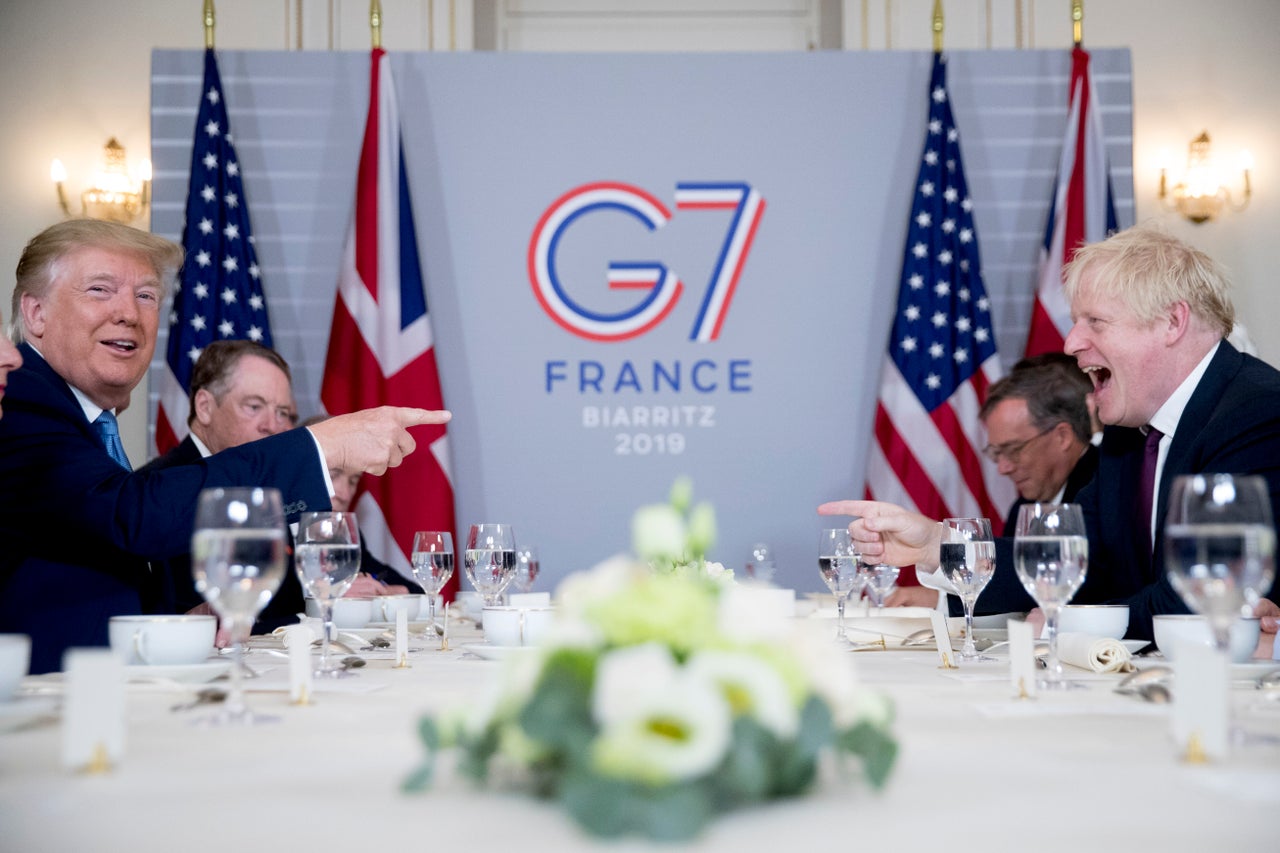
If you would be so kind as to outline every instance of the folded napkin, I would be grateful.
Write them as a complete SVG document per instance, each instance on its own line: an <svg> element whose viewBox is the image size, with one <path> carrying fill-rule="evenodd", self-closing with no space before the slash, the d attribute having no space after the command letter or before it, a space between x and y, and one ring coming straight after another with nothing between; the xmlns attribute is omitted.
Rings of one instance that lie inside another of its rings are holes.
<svg viewBox="0 0 1280 853"><path fill-rule="evenodd" d="M940 568L932 572L926 572L917 567L917 579L922 586L943 592L952 595L959 595L958 591L954 585Z"/></svg>
<svg viewBox="0 0 1280 853"><path fill-rule="evenodd" d="M1066 632L1058 635L1057 641L1059 658L1063 662L1084 669L1099 673L1121 673L1135 670L1129 650L1119 640L1082 633Z"/></svg>

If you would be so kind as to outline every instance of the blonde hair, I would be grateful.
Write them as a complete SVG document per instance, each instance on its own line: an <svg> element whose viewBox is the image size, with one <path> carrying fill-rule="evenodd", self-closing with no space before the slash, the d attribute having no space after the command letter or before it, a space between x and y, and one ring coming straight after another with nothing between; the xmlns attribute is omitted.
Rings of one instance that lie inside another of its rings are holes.
<svg viewBox="0 0 1280 853"><path fill-rule="evenodd" d="M1234 325L1234 310L1229 293L1230 285L1221 267L1205 254L1152 226L1143 225L1126 229L1105 240L1080 248L1064 271L1064 290L1068 301L1073 301L1080 288L1120 300L1143 324L1155 321L1174 303L1185 300L1193 315L1226 338Z"/></svg>
<svg viewBox="0 0 1280 853"><path fill-rule="evenodd" d="M25 340L25 327L20 303L25 294L46 298L58 276L62 261L72 253L83 248L95 248L132 255L143 259L149 263L161 284L163 298L181 266L183 258L183 248L169 240L126 225L90 219L76 219L62 222L49 227L28 241L16 269L16 281L11 304L10 331L15 344Z"/></svg>

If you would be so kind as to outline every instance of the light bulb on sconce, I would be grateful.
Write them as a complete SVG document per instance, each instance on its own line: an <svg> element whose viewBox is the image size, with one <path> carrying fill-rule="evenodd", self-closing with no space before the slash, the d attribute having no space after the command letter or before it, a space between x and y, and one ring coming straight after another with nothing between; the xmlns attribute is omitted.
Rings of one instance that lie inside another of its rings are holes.
<svg viewBox="0 0 1280 853"><path fill-rule="evenodd" d="M126 163L125 150L113 136L105 145L103 166L93 179L92 185L81 194L81 216L127 224L131 223L146 213L149 206L152 175L152 165L146 158L129 169ZM64 185L67 179L67 171L60 160L55 159L51 164L50 176L55 185L59 206L67 217L74 216L67 199Z"/></svg>
<svg viewBox="0 0 1280 853"><path fill-rule="evenodd" d="M1167 154L1161 166L1159 189L1159 197L1166 209L1175 210L1192 222L1198 224L1215 218L1227 207L1240 212L1247 206L1251 197L1251 179L1252 159L1247 152L1242 152L1240 160L1243 177L1243 192L1239 204L1233 201L1229 190L1222 182L1213 160L1210 139L1206 131L1190 142L1186 170L1181 181L1172 187L1168 186L1168 173Z"/></svg>

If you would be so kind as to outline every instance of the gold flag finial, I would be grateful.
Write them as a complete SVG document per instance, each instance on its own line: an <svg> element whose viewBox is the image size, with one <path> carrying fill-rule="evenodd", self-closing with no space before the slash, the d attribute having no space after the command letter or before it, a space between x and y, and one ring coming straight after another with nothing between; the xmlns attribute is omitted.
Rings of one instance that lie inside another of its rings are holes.
<svg viewBox="0 0 1280 853"><path fill-rule="evenodd" d="M370 18L372 47L374 50L381 48L381 8L379 0L371 0L370 7Z"/></svg>
<svg viewBox="0 0 1280 853"><path fill-rule="evenodd" d="M944 18L942 4L941 0L935 0L932 15L933 49L935 53L941 53L943 49Z"/></svg>
<svg viewBox="0 0 1280 853"><path fill-rule="evenodd" d="M205 35L205 44L207 49L213 49L215 45L214 39L216 18L214 4L213 0L204 0L203 9L203 23Z"/></svg>
<svg viewBox="0 0 1280 853"><path fill-rule="evenodd" d="M1080 46L1082 42L1083 12L1083 0L1072 0L1072 8L1071 12L1073 25L1073 40L1076 47Z"/></svg>

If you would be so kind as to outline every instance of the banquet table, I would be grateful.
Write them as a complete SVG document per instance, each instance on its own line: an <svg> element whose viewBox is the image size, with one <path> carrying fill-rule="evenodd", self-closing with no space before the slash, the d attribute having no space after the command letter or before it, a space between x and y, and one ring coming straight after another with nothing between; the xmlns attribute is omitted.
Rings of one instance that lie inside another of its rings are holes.
<svg viewBox="0 0 1280 853"><path fill-rule="evenodd" d="M319 687L310 706L292 706L285 692L256 689L247 696L254 710L279 715L279 722L250 728L214 728L192 724L207 708L176 712L170 707L193 694L192 685L131 682L127 690L127 737L124 757L106 773L73 772L60 765L61 734L56 710L28 719L0 716L0 851L282 851L321 844L328 850L632 850L656 846L637 839L603 843L584 834L558 805L509 790L477 789L442 761L430 790L406 795L399 786L423 757L415 726L421 715L473 707L504 666L467 650L484 640L475 631L455 633L450 651L428 647L408 655L409 668L396 668L392 653L366 652L368 663L334 692ZM807 796L723 815L683 849L729 851L778 849L891 851L1008 849L1018 843L1038 851L1080 850L1243 851L1275 849L1280 792L1280 702L1238 681L1231 694L1236 720L1252 733L1276 736L1272 743L1238 748L1225 760L1196 765L1182 760L1170 734L1169 708L1112 693L1119 676L1069 670L1086 688L1018 700L1008 681L1007 659L944 671L933 651L851 651L841 657L864 684L886 691L897 707L898 764L882 792L831 761ZM260 649L247 655L264 688L283 683L288 663ZM57 703L57 675L26 678L19 703Z"/></svg>

